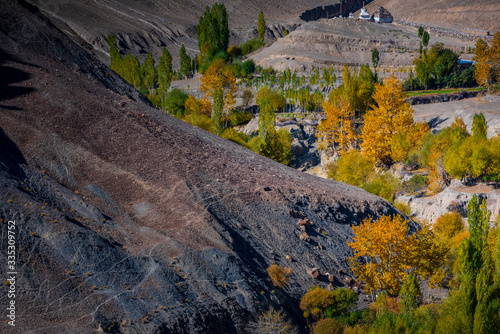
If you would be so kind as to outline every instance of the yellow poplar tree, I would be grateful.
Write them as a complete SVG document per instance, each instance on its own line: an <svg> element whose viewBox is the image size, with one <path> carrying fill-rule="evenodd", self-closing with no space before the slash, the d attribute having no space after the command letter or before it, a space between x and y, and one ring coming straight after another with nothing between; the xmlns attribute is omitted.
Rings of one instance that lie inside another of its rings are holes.
<svg viewBox="0 0 500 334"><path fill-rule="evenodd" d="M408 158L408 155L411 150L418 148L422 146L425 134L429 132L429 125L425 122L419 122L414 124L413 124L399 133L396 133L391 144L391 157L394 161L403 162Z"/></svg>
<svg viewBox="0 0 500 334"><path fill-rule="evenodd" d="M383 85L375 84L375 92L373 96L375 103L367 112L364 118L364 126L362 132L362 144L363 152L371 161L381 161L387 164L392 164L391 152L391 148L394 136L399 133L407 130L414 123L412 115L413 110L409 104L404 101L404 97L402 93L402 83L392 75L385 80Z"/></svg>
<svg viewBox="0 0 500 334"><path fill-rule="evenodd" d="M410 235L409 222L404 220L401 216L382 216L374 222L369 218L365 219L359 226L353 226L354 237L352 242L347 242L354 252L354 256L349 259L349 266L358 279L364 282L367 293L384 290L391 295L397 295L405 279L411 271L425 278L429 277L443 262L448 249L443 245L437 242L428 225L422 225L421 230ZM363 257L367 260L364 264L358 261L358 257Z"/></svg>
<svg viewBox="0 0 500 334"><path fill-rule="evenodd" d="M192 123L196 125L198 123L200 115L200 103L193 95L189 95L185 103L185 107L187 114L190 114Z"/></svg>
<svg viewBox="0 0 500 334"><path fill-rule="evenodd" d="M496 32L493 36L493 40L489 50L488 57L488 59L491 65L491 77L492 83L498 83L500 80L500 32Z"/></svg>
<svg viewBox="0 0 500 334"><path fill-rule="evenodd" d="M332 96L329 101L325 101L323 104L323 108L326 114L326 118L318 125L318 137L320 142L319 145L320 149L330 149L335 153L342 151L346 151L350 148L352 148L356 139L352 123L354 114L348 99L342 95Z"/></svg>
<svg viewBox="0 0 500 334"><path fill-rule="evenodd" d="M476 61L475 70L475 78L478 84L482 86L487 86L489 90L489 75L491 70L491 66L488 60L489 47L485 41L480 39L476 42L475 49L475 53L474 60Z"/></svg>
<svg viewBox="0 0 500 334"><path fill-rule="evenodd" d="M217 89L222 89L223 93L224 106L223 110L225 115L232 109L235 103L236 93L237 89L236 84L236 79L231 68L225 65L223 59L216 59L208 68L205 72L201 80L202 82L200 89L204 94L202 105L206 105L207 101L211 101L212 106Z"/></svg>

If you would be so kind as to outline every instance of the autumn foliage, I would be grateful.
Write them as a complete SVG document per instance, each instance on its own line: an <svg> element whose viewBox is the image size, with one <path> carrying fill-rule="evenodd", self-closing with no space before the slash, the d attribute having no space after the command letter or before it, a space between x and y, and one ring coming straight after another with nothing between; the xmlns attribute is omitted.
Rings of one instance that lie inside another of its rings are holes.
<svg viewBox="0 0 500 334"><path fill-rule="evenodd" d="M452 238L459 233L464 230L464 223L462 222L462 218L460 214L456 211L452 211L443 215L438 218L434 224L433 230L444 238L448 239Z"/></svg>
<svg viewBox="0 0 500 334"><path fill-rule="evenodd" d="M490 89L492 85L500 81L500 31L494 34L491 46L489 46L484 40L480 39L476 42L474 59L476 62L475 69L476 67L475 76L478 85L485 86Z"/></svg>
<svg viewBox="0 0 500 334"><path fill-rule="evenodd" d="M355 132L354 134L353 119L354 113L348 99L342 95L338 96L331 95L329 101L325 101L323 104L323 108L326 114L326 118L318 125L318 137L320 140L319 149L331 150L333 153L344 152L353 147L356 139Z"/></svg>
<svg viewBox="0 0 500 334"><path fill-rule="evenodd" d="M362 132L363 143L361 145L366 156L373 161L380 161L388 165L392 164L393 161L404 161L412 148L417 147L423 135L429 130L424 124L414 124L412 113L413 109L404 99L402 92L402 85L398 79L392 76L384 81L384 85L378 84L375 85L375 92L373 96L375 103L370 110L368 110L364 118L364 126ZM393 145L399 141L400 145Z"/></svg>
<svg viewBox="0 0 500 334"><path fill-rule="evenodd" d="M329 317L340 315L348 311L356 304L357 296L351 289L345 288L340 288L333 291L329 291L318 286L314 286L303 296L300 303L300 307L304 312L304 316L307 317L311 316L316 319L318 319L324 316Z"/></svg>
<svg viewBox="0 0 500 334"><path fill-rule="evenodd" d="M366 219L358 226L353 226L354 237L352 242L347 242L354 251L354 256L349 261L351 269L358 279L364 282L368 293L373 291L384 290L391 295L397 295L410 270L423 277L429 277L444 261L444 257L448 249L437 242L429 227L425 225L417 232L410 234L409 222L404 220L400 215L392 217L384 215L377 220ZM366 258L366 263L358 262L359 257Z"/></svg>
<svg viewBox="0 0 500 334"><path fill-rule="evenodd" d="M291 272L292 274L292 269L290 268L278 266L277 264L272 264L267 270L268 273L274 285L278 288L283 288L287 285L290 278Z"/></svg>
<svg viewBox="0 0 500 334"><path fill-rule="evenodd" d="M202 82L200 89L204 94L204 98L208 99L213 101L216 90L221 89L223 90L224 100L224 111L227 112L234 106L235 102L237 88L236 85L236 80L230 67L225 65L223 59L217 59L207 69L202 78Z"/></svg>

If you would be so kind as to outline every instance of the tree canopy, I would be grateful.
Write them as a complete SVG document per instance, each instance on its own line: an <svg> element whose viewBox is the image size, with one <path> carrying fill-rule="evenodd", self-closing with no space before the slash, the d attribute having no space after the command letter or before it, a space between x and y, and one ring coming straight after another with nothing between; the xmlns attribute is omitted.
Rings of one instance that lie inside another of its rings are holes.
<svg viewBox="0 0 500 334"><path fill-rule="evenodd" d="M198 46L200 51L199 60L199 64L203 63L210 54L215 55L219 50L224 52L228 49L229 39L228 17L224 3L215 3L211 8L207 6L204 13L200 18L197 28Z"/></svg>

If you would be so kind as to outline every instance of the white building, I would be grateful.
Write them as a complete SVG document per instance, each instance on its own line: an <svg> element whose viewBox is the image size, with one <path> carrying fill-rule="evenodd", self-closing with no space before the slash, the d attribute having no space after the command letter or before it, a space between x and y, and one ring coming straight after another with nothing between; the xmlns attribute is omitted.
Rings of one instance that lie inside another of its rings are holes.
<svg viewBox="0 0 500 334"><path fill-rule="evenodd" d="M363 3L363 8L361 10L361 14L360 12L359 19L362 20L370 20L370 16L367 11L365 7L364 2Z"/></svg>

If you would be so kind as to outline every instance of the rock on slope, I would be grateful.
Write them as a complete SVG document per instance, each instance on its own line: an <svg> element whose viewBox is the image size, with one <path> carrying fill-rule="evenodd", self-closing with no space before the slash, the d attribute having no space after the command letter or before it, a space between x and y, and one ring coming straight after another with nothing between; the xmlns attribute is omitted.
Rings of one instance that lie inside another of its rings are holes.
<svg viewBox="0 0 500 334"><path fill-rule="evenodd" d="M348 269L345 259L351 252L345 241L352 237L351 225L359 223L365 216L397 213L389 203L360 189L307 175L252 153L237 145L180 121L152 108L132 89L86 51L54 27L34 8L21 1L0 0L1 89L0 94L0 215L2 231L0 259L6 264L7 220L15 220L17 225L17 321L14 333L86 333L96 330L129 333L241 333L255 317L270 306L285 309L299 324L302 318L298 308L299 297L311 286L317 283L306 272L314 267L335 274L335 285L339 286ZM289 286L283 290L273 289L265 269L274 262L291 267L293 272ZM309 242L300 239L297 220L305 215L315 224L308 228ZM293 257L293 262L284 259L287 254ZM3 296L2 305L9 301Z"/></svg>

